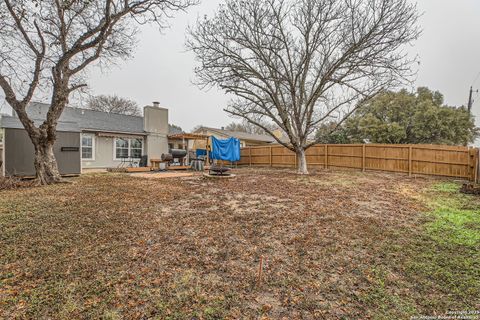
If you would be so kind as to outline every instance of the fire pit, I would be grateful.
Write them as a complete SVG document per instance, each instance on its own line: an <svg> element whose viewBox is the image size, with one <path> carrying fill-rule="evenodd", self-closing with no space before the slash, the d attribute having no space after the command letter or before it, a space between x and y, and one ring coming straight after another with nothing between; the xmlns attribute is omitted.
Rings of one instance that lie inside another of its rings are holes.
<svg viewBox="0 0 480 320"><path fill-rule="evenodd" d="M232 178L236 176L230 172L231 170L231 168L226 167L222 166L214 165L210 167L209 172L204 174L204 176L212 178Z"/></svg>
<svg viewBox="0 0 480 320"><path fill-rule="evenodd" d="M230 175L231 168L220 166L214 165L210 167L209 174L214 175Z"/></svg>

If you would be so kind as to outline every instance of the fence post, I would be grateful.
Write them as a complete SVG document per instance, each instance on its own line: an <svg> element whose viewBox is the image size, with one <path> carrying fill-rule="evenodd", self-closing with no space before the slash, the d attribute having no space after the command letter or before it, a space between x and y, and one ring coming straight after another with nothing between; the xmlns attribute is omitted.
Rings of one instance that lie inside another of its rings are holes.
<svg viewBox="0 0 480 320"><path fill-rule="evenodd" d="M249 165L251 168L252 164L252 149L253 148L249 147Z"/></svg>
<svg viewBox="0 0 480 320"><path fill-rule="evenodd" d="M408 153L409 151L408 158L408 173L410 177L412 174L412 146L409 146Z"/></svg>
<svg viewBox="0 0 480 320"><path fill-rule="evenodd" d="M363 144L362 149L362 171L365 172L366 168L366 146L367 145Z"/></svg>
<svg viewBox="0 0 480 320"><path fill-rule="evenodd" d="M325 147L325 169L328 169L328 144L326 144Z"/></svg>
<svg viewBox="0 0 480 320"><path fill-rule="evenodd" d="M273 165L273 159L272 161L273 157L273 151L272 153L273 148L274 147L270 146L270 159L269 157L270 161L270 167L274 166Z"/></svg>
<svg viewBox="0 0 480 320"><path fill-rule="evenodd" d="M296 170L297 166L297 155L295 151L294 153L294 167Z"/></svg>
<svg viewBox="0 0 480 320"><path fill-rule="evenodd" d="M478 181L478 174L480 169L479 162L480 153L480 149L474 149L475 151L475 160L474 177L474 183L477 183Z"/></svg>
<svg viewBox="0 0 480 320"><path fill-rule="evenodd" d="M473 159L473 166L472 178L475 184L476 182L477 184L478 176L478 160L479 162L478 153L478 149L476 148L472 148L473 155L472 153Z"/></svg>
<svg viewBox="0 0 480 320"><path fill-rule="evenodd" d="M468 178L471 182L472 178L472 169L473 165L471 161L472 155L471 150L468 146L467 148L467 153L468 157L467 159L468 171L467 176L468 174Z"/></svg>
<svg viewBox="0 0 480 320"><path fill-rule="evenodd" d="M469 155L469 162L468 160L469 166L469 172L470 180L473 180L475 183L477 179L476 175L477 173L477 149L475 148L470 148L468 153Z"/></svg>

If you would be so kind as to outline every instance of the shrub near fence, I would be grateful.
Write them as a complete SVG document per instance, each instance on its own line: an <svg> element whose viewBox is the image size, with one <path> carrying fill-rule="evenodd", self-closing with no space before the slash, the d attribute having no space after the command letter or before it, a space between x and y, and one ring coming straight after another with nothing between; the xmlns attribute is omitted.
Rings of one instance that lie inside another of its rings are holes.
<svg viewBox="0 0 480 320"><path fill-rule="evenodd" d="M474 180L478 180L478 172L479 154L478 149L465 147L434 145L398 145L376 144L353 144L337 145L330 144L328 145L316 145L308 149L306 153L308 166L316 168L342 167L363 170L398 172L409 174L418 174L453 177ZM239 165L283 167L296 167L297 163L295 153L280 145L273 145L269 146L246 147L241 149L241 159Z"/></svg>

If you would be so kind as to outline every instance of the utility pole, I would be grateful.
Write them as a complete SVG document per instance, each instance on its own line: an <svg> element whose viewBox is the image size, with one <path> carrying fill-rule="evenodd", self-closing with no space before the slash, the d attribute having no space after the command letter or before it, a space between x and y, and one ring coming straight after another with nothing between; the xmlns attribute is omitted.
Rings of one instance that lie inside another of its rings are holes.
<svg viewBox="0 0 480 320"><path fill-rule="evenodd" d="M468 110L469 114L471 114L473 103L474 102L473 98L473 94L474 92L476 93L480 92L478 90L474 91L473 89L473 85L472 87L471 85L470 90L468 104Z"/></svg>

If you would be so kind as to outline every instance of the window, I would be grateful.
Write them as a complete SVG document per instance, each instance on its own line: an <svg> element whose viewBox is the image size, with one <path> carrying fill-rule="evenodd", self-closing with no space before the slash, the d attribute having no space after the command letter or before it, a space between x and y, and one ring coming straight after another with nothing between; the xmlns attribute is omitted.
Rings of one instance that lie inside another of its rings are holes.
<svg viewBox="0 0 480 320"><path fill-rule="evenodd" d="M130 140L130 157L135 159L139 159L142 157L143 149L142 151L143 144L141 139L134 139Z"/></svg>
<svg viewBox="0 0 480 320"><path fill-rule="evenodd" d="M116 143L115 158L118 159L122 159L129 158L129 140L127 139L118 138L116 139Z"/></svg>
<svg viewBox="0 0 480 320"><path fill-rule="evenodd" d="M116 138L115 141L115 160L128 159L141 159L143 152L143 139Z"/></svg>
<svg viewBox="0 0 480 320"><path fill-rule="evenodd" d="M90 134L82 134L81 139L82 139L81 144L81 155L83 160L94 160L94 149L95 139L94 135Z"/></svg>

